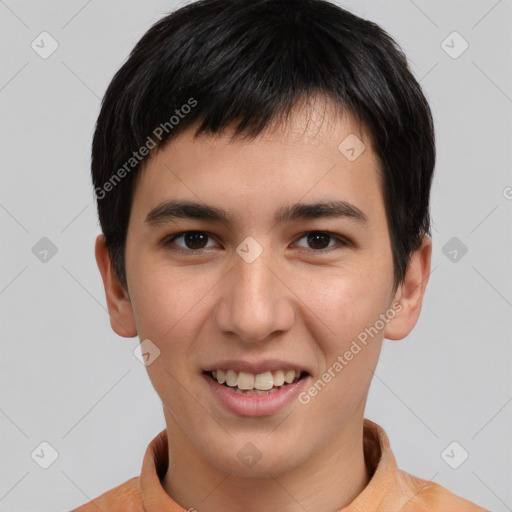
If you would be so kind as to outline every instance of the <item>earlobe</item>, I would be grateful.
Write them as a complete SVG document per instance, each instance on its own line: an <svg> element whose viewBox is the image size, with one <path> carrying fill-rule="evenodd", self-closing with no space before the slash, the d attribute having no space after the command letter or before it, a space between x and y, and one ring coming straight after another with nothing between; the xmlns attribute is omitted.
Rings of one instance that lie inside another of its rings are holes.
<svg viewBox="0 0 512 512"><path fill-rule="evenodd" d="M105 244L105 239L104 235L98 235L96 239L95 250L96 261L102 278L105 291L107 305L112 329L120 336L125 337L136 337L137 331L131 302L127 292L122 285L117 276L113 268L109 252Z"/></svg>
<svg viewBox="0 0 512 512"><path fill-rule="evenodd" d="M401 307L399 312L396 315L387 325L383 336L388 339L395 340L403 339L410 333L418 321L421 310L425 290L429 279L431 264L432 240L428 235L424 235L421 246L411 255L411 259L406 271L405 277L403 282L399 287L391 304L399 303Z"/></svg>

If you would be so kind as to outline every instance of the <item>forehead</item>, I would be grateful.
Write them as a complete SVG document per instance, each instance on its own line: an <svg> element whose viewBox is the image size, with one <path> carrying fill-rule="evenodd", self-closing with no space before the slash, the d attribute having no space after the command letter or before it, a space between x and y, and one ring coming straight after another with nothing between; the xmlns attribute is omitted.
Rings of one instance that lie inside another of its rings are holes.
<svg viewBox="0 0 512 512"><path fill-rule="evenodd" d="M135 191L133 207L139 215L147 214L160 204L171 199L188 200L217 206L235 218L241 215L250 218L261 216L268 205L268 212L275 221L277 210L284 205L317 201L344 201L369 214L377 213L382 204L379 161L373 150L369 136L350 114L341 116L326 105L297 109L284 123L275 122L255 137L234 136L234 126L215 134L202 134L194 136L195 126L186 130L171 140L151 157L141 171Z"/></svg>

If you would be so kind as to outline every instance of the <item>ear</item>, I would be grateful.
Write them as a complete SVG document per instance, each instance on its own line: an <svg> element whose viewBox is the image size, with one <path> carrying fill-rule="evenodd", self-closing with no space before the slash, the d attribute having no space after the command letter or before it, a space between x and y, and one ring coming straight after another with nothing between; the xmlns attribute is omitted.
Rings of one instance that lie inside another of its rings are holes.
<svg viewBox="0 0 512 512"><path fill-rule="evenodd" d="M421 246L411 255L411 259L406 271L405 277L403 282L398 288L393 299L392 304L401 304L401 309L396 314L394 318L388 323L384 332L384 337L388 339L395 340L403 339L410 333L416 324L420 314L422 305L423 298L430 274L431 263L432 241L428 235L424 235Z"/></svg>
<svg viewBox="0 0 512 512"><path fill-rule="evenodd" d="M114 270L111 260L110 255L105 243L105 239L104 235L98 235L96 239L95 250L95 255L97 263L103 282L110 319L111 327L119 336L126 337L135 337L137 333L131 302L127 292L123 287Z"/></svg>

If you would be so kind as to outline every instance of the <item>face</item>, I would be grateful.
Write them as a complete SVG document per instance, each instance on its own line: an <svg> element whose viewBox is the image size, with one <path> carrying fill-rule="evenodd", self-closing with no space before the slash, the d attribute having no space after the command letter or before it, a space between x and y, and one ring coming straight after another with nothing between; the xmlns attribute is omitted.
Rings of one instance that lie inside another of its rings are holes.
<svg viewBox="0 0 512 512"><path fill-rule="evenodd" d="M367 393L384 336L392 333L401 315L392 307L401 297L401 290L393 292L393 263L377 158L365 133L348 117L310 115L298 110L287 127L265 132L253 140L230 139L232 132L194 139L189 129L149 159L139 178L133 200L126 245L126 267L130 318L141 341L149 339L161 352L147 368L152 384L162 400L168 430L187 450L213 466L236 475L278 474L292 470L324 451L338 447L361 426ZM351 134L367 146L355 160L349 147L339 145ZM196 202L202 208L172 208L172 201ZM257 465L244 464L244 455L262 454ZM294 207L332 202L338 209ZM260 387L260 391L235 392L237 383L240 388ZM298 382L281 383L286 376Z"/></svg>

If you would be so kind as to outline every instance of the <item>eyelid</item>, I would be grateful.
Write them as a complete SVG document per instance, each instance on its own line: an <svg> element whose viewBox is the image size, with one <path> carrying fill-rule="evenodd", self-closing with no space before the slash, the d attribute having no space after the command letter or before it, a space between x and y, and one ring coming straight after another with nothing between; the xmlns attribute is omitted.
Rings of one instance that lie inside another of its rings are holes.
<svg viewBox="0 0 512 512"><path fill-rule="evenodd" d="M300 247L297 249L306 251L313 254L320 254L342 249L348 247L355 247L351 240L344 236L334 232L326 230L315 229L313 230L307 230L303 232L296 238L295 243L311 233L320 233L329 235L338 242L338 246L334 246L321 249L311 249L304 247ZM173 244L175 239L179 238L188 233L195 232L201 233L206 235L211 239L216 240L216 237L210 232L203 230L186 230L165 236L161 243L165 248ZM199 249L189 249L178 246L176 248L172 248L173 251L184 254L201 254L211 248L208 247Z"/></svg>

